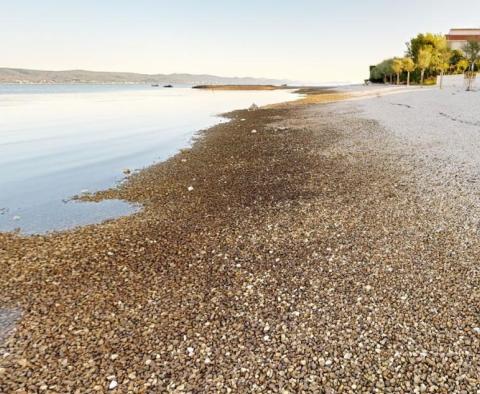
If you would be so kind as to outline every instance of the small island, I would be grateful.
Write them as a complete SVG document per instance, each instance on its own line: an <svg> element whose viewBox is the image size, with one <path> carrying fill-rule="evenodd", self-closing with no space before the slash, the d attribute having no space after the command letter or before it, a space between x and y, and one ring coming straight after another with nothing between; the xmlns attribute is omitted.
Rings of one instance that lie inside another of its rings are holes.
<svg viewBox="0 0 480 394"><path fill-rule="evenodd" d="M210 85L199 85L193 86L193 89L199 89L222 90L233 90L237 91L246 90L272 90L283 89L287 88L287 85L275 86L277 85L265 85L257 84L253 85L231 84L233 85L225 84L212 84Z"/></svg>

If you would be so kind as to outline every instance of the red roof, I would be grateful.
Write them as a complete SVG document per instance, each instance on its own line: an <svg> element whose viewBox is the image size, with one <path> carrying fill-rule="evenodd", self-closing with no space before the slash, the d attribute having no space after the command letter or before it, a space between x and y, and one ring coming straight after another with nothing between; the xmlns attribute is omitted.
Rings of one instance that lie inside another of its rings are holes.
<svg viewBox="0 0 480 394"><path fill-rule="evenodd" d="M480 42L480 34L475 35L453 34L448 34L447 33L446 38L448 41L476 41Z"/></svg>

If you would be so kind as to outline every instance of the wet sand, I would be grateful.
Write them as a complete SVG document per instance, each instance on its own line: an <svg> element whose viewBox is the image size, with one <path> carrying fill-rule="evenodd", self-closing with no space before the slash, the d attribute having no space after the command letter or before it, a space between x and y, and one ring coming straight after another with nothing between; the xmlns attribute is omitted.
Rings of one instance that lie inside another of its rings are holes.
<svg viewBox="0 0 480 394"><path fill-rule="evenodd" d="M353 101L350 105L318 104L332 99L318 95L296 103L269 107L256 111L238 111L230 114L232 121L215 127L202 134L192 148L132 176L122 188L100 193L96 198L115 197L145 205L145 210L132 216L55 235L21 238L12 234L0 234L0 307L20 307L23 317L7 341L9 354L0 360L0 392L155 392L350 392L474 392L478 389L480 364L478 266L479 241L466 229L439 227L440 213L423 200L412 177L421 163L386 130L375 121L361 116ZM454 202L444 202L444 210L454 209Z"/></svg>

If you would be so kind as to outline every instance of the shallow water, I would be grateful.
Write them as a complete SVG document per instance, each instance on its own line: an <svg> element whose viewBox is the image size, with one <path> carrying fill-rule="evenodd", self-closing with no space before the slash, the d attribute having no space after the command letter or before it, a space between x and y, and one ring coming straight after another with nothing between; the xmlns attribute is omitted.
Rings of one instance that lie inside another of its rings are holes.
<svg viewBox="0 0 480 394"><path fill-rule="evenodd" d="M296 95L286 91L208 91L182 87L170 89L156 88L145 85L0 85L0 231L11 231L17 229L23 233L39 233L70 228L80 225L95 223L137 211L138 207L119 200L90 203L67 201L72 197L86 191L93 192L114 186L124 178L123 171L141 168L164 160L190 144L195 131L209 127L222 121L218 114L247 107L254 103L263 105L295 99Z"/></svg>
<svg viewBox="0 0 480 394"><path fill-rule="evenodd" d="M21 319L21 313L19 309L9 309L0 307L0 356L4 355L4 351L2 348L5 340L11 333L15 327L16 322Z"/></svg>

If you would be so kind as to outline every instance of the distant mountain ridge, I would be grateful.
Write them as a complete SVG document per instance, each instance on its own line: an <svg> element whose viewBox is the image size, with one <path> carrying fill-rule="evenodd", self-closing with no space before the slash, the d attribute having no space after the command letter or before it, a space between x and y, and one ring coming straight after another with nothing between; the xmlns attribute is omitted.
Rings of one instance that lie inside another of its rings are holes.
<svg viewBox="0 0 480 394"><path fill-rule="evenodd" d="M171 84L235 84L239 85L248 84L258 84L275 85L289 83L289 81L283 80L261 78L245 77L222 77L205 74L182 74L178 73L172 74L145 74L125 72L111 72L80 70L50 71L14 68L0 68L0 83L92 83L148 83Z"/></svg>

